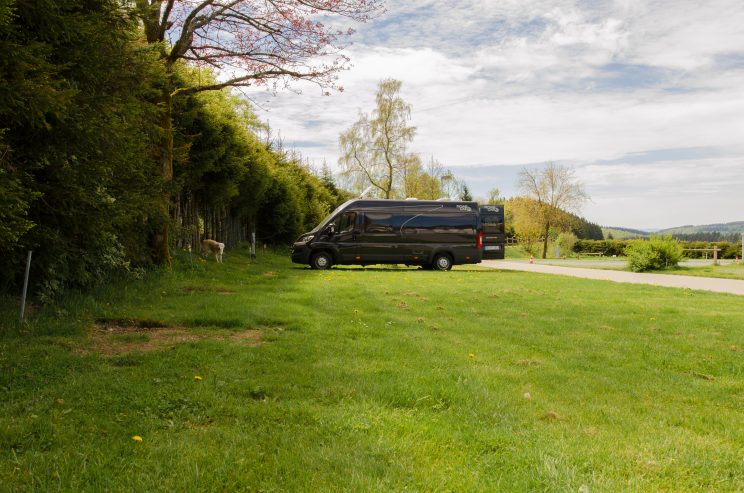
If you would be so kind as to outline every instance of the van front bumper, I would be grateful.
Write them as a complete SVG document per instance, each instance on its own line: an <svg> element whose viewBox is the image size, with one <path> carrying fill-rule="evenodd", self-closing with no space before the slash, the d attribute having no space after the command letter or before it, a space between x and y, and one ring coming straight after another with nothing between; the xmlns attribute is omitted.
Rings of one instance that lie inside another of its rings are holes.
<svg viewBox="0 0 744 493"><path fill-rule="evenodd" d="M311 250L307 244L308 243L295 243L292 248L291 255L291 259L293 263L304 264L309 264Z"/></svg>

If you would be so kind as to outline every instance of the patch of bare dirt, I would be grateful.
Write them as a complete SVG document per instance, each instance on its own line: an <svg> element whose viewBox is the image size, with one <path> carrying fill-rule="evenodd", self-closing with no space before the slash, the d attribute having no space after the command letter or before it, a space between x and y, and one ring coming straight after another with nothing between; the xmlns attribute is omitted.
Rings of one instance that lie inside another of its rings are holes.
<svg viewBox="0 0 744 493"><path fill-rule="evenodd" d="M94 325L88 344L74 349L75 353L82 355L95 353L105 356L117 356L128 353L160 351L174 348L177 344L201 340L223 340L250 346L255 346L263 343L261 338L263 331L259 329L252 329L239 331L221 330L216 330L206 333L183 327L169 326L156 322L133 320L119 320L117 321L100 321Z"/></svg>

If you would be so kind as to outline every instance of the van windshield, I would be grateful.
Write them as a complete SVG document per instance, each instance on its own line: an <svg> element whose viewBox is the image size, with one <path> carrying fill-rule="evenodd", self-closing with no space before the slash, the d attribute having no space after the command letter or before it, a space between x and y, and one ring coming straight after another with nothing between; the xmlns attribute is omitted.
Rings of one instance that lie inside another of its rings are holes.
<svg viewBox="0 0 744 493"><path fill-rule="evenodd" d="M347 201L338 207L332 212L328 215L312 230L308 233L316 233L326 227L327 224L347 206L351 201Z"/></svg>

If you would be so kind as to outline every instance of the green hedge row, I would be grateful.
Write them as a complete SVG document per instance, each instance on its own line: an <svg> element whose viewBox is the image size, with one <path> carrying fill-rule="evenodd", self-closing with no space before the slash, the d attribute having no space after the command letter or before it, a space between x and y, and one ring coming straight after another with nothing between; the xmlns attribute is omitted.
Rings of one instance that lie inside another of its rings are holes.
<svg viewBox="0 0 744 493"><path fill-rule="evenodd" d="M625 256L625 249L633 240L578 240L572 250L577 253L600 253L606 256ZM741 243L725 242L679 241L683 249L720 248L719 258L733 259L737 256L741 257ZM696 251L684 251L684 257L689 258L704 258L707 252L708 258L712 258L712 252Z"/></svg>

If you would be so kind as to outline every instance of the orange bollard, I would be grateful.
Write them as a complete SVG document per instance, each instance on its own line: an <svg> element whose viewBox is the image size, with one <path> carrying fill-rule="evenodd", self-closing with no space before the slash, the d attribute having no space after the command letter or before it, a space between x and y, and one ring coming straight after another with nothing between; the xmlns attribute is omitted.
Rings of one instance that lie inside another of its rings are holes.
<svg viewBox="0 0 744 493"><path fill-rule="evenodd" d="M529 263L531 264L534 264L534 258L531 254L530 259Z"/></svg>

